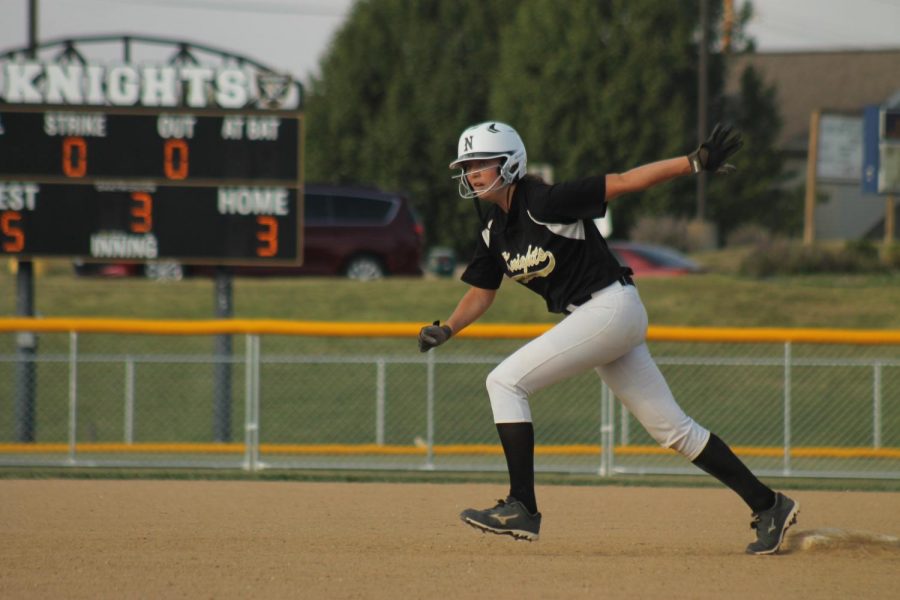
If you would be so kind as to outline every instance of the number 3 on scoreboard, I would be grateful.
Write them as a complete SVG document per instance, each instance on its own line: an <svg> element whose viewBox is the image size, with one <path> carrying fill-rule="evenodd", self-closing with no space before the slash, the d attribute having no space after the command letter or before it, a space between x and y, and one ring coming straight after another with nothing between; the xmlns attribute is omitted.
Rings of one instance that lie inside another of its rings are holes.
<svg viewBox="0 0 900 600"><path fill-rule="evenodd" d="M275 256L278 251L278 222L273 216L257 216L257 222L260 227L260 231L258 231L256 237L261 243L256 250L257 255L261 257L268 257Z"/></svg>
<svg viewBox="0 0 900 600"><path fill-rule="evenodd" d="M153 223L152 210L153 206L152 197L149 193L143 192L133 192L130 197L137 205L131 207L130 213L134 219L129 225L132 232L137 233L147 233L151 231Z"/></svg>

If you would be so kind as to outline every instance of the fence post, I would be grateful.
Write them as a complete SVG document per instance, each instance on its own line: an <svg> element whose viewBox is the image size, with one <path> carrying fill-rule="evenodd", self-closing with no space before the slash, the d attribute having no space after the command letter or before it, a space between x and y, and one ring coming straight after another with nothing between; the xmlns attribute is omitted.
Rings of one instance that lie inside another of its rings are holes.
<svg viewBox="0 0 900 600"><path fill-rule="evenodd" d="M245 361L245 444L244 469L250 471L258 470L259 446L259 349L259 336L252 334L247 334L246 338Z"/></svg>
<svg viewBox="0 0 900 600"><path fill-rule="evenodd" d="M630 442L630 413L624 405L620 405L620 444L623 446L627 446Z"/></svg>
<svg viewBox="0 0 900 600"><path fill-rule="evenodd" d="M600 410L601 414L600 431L601 437L601 457L599 473L600 477L608 477L612 475L613 469L613 452L614 434L613 417L611 392L606 383L601 380L601 403Z"/></svg>
<svg viewBox="0 0 900 600"><path fill-rule="evenodd" d="M14 372L15 398L13 407L15 422L14 426L15 440L19 442L36 442L36 401L37 392L36 359L38 338L34 332L26 331L18 331L15 337L17 359ZM35 313L34 308L34 288L33 265L31 261L19 260L17 264L16 283L16 315L24 317L33 317Z"/></svg>
<svg viewBox="0 0 900 600"><path fill-rule="evenodd" d="M434 470L434 412L435 390L435 352L432 350L426 353L426 365L427 369L426 390L426 460L423 469L428 470Z"/></svg>
<svg viewBox="0 0 900 600"><path fill-rule="evenodd" d="M376 418L375 429L376 445L383 446L385 442L385 387L386 383L385 379L386 375L385 361L383 358L379 358L376 363Z"/></svg>
<svg viewBox="0 0 900 600"><path fill-rule="evenodd" d="M231 424L231 406L232 396L231 375L233 350L232 345L232 336L228 334L219 334L214 337L214 349L215 361L213 365L213 431L214 441L223 443L232 441ZM230 319L233 315L233 283L231 273L228 267L216 267L214 282L215 298L215 316L220 319Z"/></svg>
<svg viewBox="0 0 900 600"><path fill-rule="evenodd" d="M606 447L608 476L614 475L615 461L615 415L616 401L615 394L607 387L607 416L606 420L608 429L607 448Z"/></svg>
<svg viewBox="0 0 900 600"><path fill-rule="evenodd" d="M874 370L873 393L873 447L877 449L881 448L882 442L882 396L881 392L882 382L882 367L881 363L874 363Z"/></svg>
<svg viewBox="0 0 900 600"><path fill-rule="evenodd" d="M74 462L76 457L77 447L77 359L78 333L75 331L70 331L69 370L69 421L68 426L69 448L69 454L68 458L69 462Z"/></svg>
<svg viewBox="0 0 900 600"><path fill-rule="evenodd" d="M785 342L784 355L784 395L783 418L783 437L784 445L783 468L783 474L787 476L791 473L791 387L791 341Z"/></svg>
<svg viewBox="0 0 900 600"><path fill-rule="evenodd" d="M125 396L124 419L124 440L126 444L133 444L134 438L134 394L135 366L133 356L126 356L125 369Z"/></svg>

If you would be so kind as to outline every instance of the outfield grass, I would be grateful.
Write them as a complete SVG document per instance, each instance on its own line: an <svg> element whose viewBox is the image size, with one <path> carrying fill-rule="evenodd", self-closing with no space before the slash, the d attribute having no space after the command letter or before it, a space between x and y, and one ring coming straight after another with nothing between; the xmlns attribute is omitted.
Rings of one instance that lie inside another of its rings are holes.
<svg viewBox="0 0 900 600"><path fill-rule="evenodd" d="M386 355L397 361L385 366L385 444L406 445L426 436L426 368L412 344L402 350L364 341L356 351L305 352L301 339L294 347L266 351L261 369L261 442L272 444L374 444L377 395L375 357ZM690 414L738 445L779 447L783 440L783 368L775 356L771 366L674 365L663 360L661 367L679 403ZM135 363L135 442L212 442L213 415L211 363L189 361L190 354L172 354L178 339L165 346L151 346L146 354L156 359ZM872 445L872 368L867 366L793 367L793 443L799 446L867 447ZM493 364L448 364L440 361L436 366L435 439L436 444L490 444L496 440L483 383ZM593 373L585 373L534 394L531 403L536 422L540 423L539 442L546 444L598 444L599 384ZM123 440L125 382L124 353L101 362L82 349L78 375L79 440L86 442L115 442ZM64 361L39 365L38 442L63 442L67 441L68 364ZM900 383L900 368L883 369L882 445L900 448L900 407L893 394ZM242 439L244 411L244 368L238 363L232 372L231 428L237 441ZM629 444L655 445L641 426L631 419ZM0 410L0 442L12 428L12 413ZM0 380L11 382L13 362L0 363ZM477 357L479 346L469 341L458 345L456 356L468 351ZM749 359L760 359L764 353L758 348L743 346L743 354ZM737 354L740 348L714 347L712 355ZM656 357L671 360L673 354L653 347ZM194 358L209 356L211 343L201 348ZM352 365L336 360L358 357L361 361ZM499 361L504 353L485 355ZM0 396L12 391L6 384Z"/></svg>
<svg viewBox="0 0 900 600"><path fill-rule="evenodd" d="M0 467L0 479L62 479L66 478L107 480L126 479L178 480L189 479L265 481L344 482L368 482L452 484L461 483L494 483L501 485L508 483L507 473L488 473L465 471L451 472L364 470L346 470L332 471L296 469L284 470L273 469L255 472L221 469L204 470L198 469L121 469L56 467L23 469L19 468ZM709 476L623 475L607 478L590 475L551 473L536 473L536 482L540 485L669 487L718 488L722 485ZM780 480L778 488L801 490L840 490L900 492L900 480L822 479L797 478Z"/></svg>
<svg viewBox="0 0 900 600"><path fill-rule="evenodd" d="M653 325L765 327L806 327L900 329L900 274L856 275L816 275L753 280L723 272L672 278L644 278L637 283ZM374 282L358 282L337 278L236 278L234 282L234 317L306 320L427 322L448 316L467 287L455 278L391 278ZM148 318L199 319L212 318L214 311L214 288L211 279L202 278L171 282L157 282L140 279L75 278L67 261L51 261L44 274L35 278L36 311L42 316L106 316ZM483 322L535 323L557 321L558 316L547 313L542 300L521 286L506 282ZM0 273L0 315L15 315L15 277L5 268Z"/></svg>
<svg viewBox="0 0 900 600"><path fill-rule="evenodd" d="M262 347L266 358L276 362L262 365L262 443L372 443L375 418L375 363L322 365L277 362L278 357L394 356L408 362L386 365L386 444L408 444L425 433L425 368L412 340L311 339L267 336ZM660 325L900 329L900 275L815 276L753 280L726 273L709 274L637 281L652 322ZM79 365L79 441L122 441L123 423L124 355L169 356L169 361L137 363L135 442L210 441L212 426L212 366L189 359L210 356L213 341L207 337L84 335L78 343L81 357L113 356L112 362L90 362ZM234 288L235 317L248 318L354 321L427 321L448 316L466 287L456 279L396 278L364 283L337 278L235 279ZM763 367L661 366L677 398L688 412L736 444L776 446L781 442L783 368L778 361L784 350L778 345L714 345L654 344L657 357L706 356L772 359L775 364ZM204 319L213 317L214 284L207 278L162 283L141 279L78 278L64 260L48 263L35 280L36 310L42 316L69 316ZM795 444L865 446L871 443L871 367L794 367ZM496 443L482 381L492 366L439 364L435 443ZM539 443L597 443L598 383L590 373L536 394L532 407L540 426ZM64 359L69 339L63 334L41 335L41 356L58 354L63 360L39 368L38 441L58 442L67 440L68 366ZM484 322L553 322L559 318L546 312L542 299L507 281ZM503 357L523 342L473 340L443 348L440 356ZM794 357L817 359L882 356L897 360L898 348L852 349L837 347L797 347ZM242 438L244 373L240 362L233 369L232 432ZM900 444L900 407L886 394L883 419L885 446ZM0 274L0 316L15 314L15 277L5 270ZM11 410L0 411L0 439L6 439L13 427ZM883 371L885 390L895 390L900 375L896 367ZM633 422L630 444L653 444L645 432ZM1 335L0 354L13 352L14 335ZM0 381L12 382L12 363L0 364ZM243 337L234 336L234 355L243 356Z"/></svg>

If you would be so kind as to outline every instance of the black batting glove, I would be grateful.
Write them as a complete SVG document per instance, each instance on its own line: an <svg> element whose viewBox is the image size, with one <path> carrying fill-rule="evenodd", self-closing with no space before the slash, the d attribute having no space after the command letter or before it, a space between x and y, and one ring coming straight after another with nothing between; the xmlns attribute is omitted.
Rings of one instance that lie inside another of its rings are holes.
<svg viewBox="0 0 900 600"><path fill-rule="evenodd" d="M418 336L418 340L420 352L425 352L442 344L448 340L452 336L452 331L448 325L440 325L438 320L431 325L422 327Z"/></svg>
<svg viewBox="0 0 900 600"><path fill-rule="evenodd" d="M734 154L742 147L743 143L740 132L736 131L729 125L716 124L711 134L695 151L688 155L693 173L704 171L727 174L737 170L734 165L726 163L727 159Z"/></svg>

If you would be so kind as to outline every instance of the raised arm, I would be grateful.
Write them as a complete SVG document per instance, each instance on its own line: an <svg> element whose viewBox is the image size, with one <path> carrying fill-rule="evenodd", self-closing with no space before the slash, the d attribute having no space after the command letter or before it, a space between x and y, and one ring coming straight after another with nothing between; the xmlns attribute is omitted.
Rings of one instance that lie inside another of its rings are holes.
<svg viewBox="0 0 900 600"><path fill-rule="evenodd" d="M693 152L688 155L659 161L643 165L622 173L606 174L606 200L609 201L620 195L643 190L678 177L702 171L728 173L734 170L734 166L726 163L727 159L739 150L743 144L740 133L734 131L730 126L717 124L708 138Z"/></svg>
<svg viewBox="0 0 900 600"><path fill-rule="evenodd" d="M631 169L623 173L606 174L606 200L609 201L620 195L644 190L655 185L692 173L691 164L687 156L683 156L650 163Z"/></svg>

